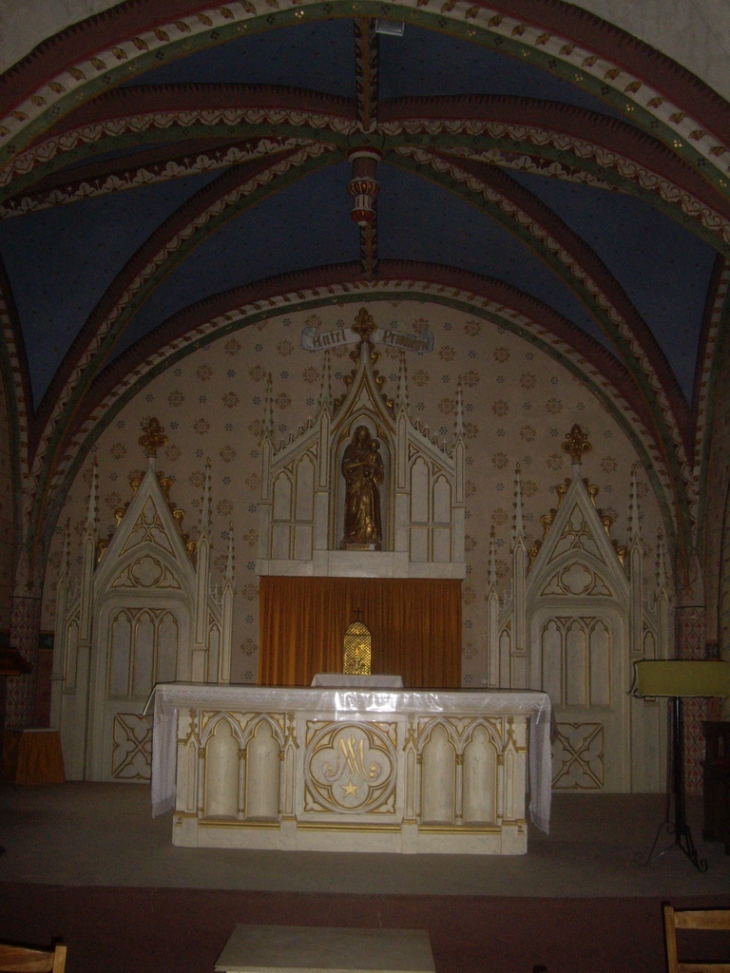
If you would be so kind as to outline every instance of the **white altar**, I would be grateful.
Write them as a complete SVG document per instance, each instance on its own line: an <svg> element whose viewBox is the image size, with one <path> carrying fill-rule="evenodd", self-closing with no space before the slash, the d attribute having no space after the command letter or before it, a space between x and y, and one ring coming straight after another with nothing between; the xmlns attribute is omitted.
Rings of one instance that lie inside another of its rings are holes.
<svg viewBox="0 0 730 973"><path fill-rule="evenodd" d="M519 854L527 852L526 796L529 752L530 811L533 822L546 832L549 825L551 786L550 699L545 693L524 691L481 692L466 690L429 691L335 688L277 688L170 683L155 688L152 769L152 802L155 815L173 808L173 844L180 846L394 853Z"/></svg>

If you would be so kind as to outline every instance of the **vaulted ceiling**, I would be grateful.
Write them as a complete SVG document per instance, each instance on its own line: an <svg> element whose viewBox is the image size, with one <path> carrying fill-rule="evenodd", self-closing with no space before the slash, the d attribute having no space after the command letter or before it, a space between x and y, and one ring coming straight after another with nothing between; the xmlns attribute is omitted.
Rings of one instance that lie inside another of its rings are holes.
<svg viewBox="0 0 730 973"><path fill-rule="evenodd" d="M691 548L698 511L697 483L705 446L697 430L713 375L713 330L724 321L730 227L725 141L730 112L726 103L678 65L588 14L558 2L474 4L425 0L402 4L245 0L220 7L170 0L165 3L125 3L54 38L0 79L0 284L4 300L5 372L18 416L30 521L40 523L59 485L111 415L110 402L140 382L139 367L216 316L280 293L350 286L377 296L395 282L426 282L480 295L511 318L531 321L531 338L578 355L598 383L617 391L647 445L647 464L661 464L678 545ZM361 227L351 220L352 153L365 149L378 156L375 218Z"/></svg>

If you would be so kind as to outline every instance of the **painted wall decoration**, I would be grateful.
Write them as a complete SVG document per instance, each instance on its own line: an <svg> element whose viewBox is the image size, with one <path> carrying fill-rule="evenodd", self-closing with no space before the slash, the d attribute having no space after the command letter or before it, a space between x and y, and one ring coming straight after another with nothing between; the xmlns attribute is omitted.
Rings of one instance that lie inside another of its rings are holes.
<svg viewBox="0 0 730 973"><path fill-rule="evenodd" d="M598 505L613 519L612 538L627 543L631 467L639 458L619 426L581 380L538 349L504 329L434 301L371 301L367 306L379 328L412 336L432 335L432 353L407 352L410 411L439 438L453 439L457 382L462 382L466 447L465 578L463 586L463 684L480 685L485 677L486 594L491 529L495 531L496 569L501 591L510 585L514 470L520 463L526 542L530 545L543 536L540 518L555 505L554 489L570 473L570 459L559 447L576 421L590 434L593 450L584 460L584 472L599 489ZM225 571L227 527L232 521L236 548L236 595L233 628L231 681L255 682L258 645L258 587L255 565L258 543L261 449L266 381L271 374L275 436L285 440L317 411L325 352L302 349L302 332L311 337L351 327L355 307L322 302L322 306L275 317L205 345L155 378L123 408L99 438L69 492L50 557L43 602L43 629L53 629L57 578L65 523L71 521L72 566L79 565L93 455L99 462L100 532L112 528L115 508L131 498L130 476L139 475L142 465L137 444L143 422L155 414L170 438L158 457L158 468L173 479L176 501L188 514L188 524L196 524L201 503L206 460L210 458L213 496L211 568L214 582ZM640 468L637 484L644 552L644 592L654 590L653 563L661 516L648 480ZM344 393L343 376L352 370L349 344L330 346L332 391ZM386 379L384 391L396 393L400 348L381 343L378 370Z"/></svg>

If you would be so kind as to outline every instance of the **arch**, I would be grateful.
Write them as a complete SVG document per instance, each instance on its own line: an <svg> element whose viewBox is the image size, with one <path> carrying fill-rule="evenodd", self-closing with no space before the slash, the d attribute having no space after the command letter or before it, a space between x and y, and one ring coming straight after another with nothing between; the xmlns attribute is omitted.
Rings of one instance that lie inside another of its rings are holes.
<svg viewBox="0 0 730 973"><path fill-rule="evenodd" d="M448 33L500 51L557 74L602 99L654 133L692 162L703 160L715 181L724 179L716 150L726 148L717 134L727 130L730 113L727 103L686 69L620 29L573 5L541 0L530 5L529 21L523 19L520 0L501 0L493 6L445 4L439 9L413 8L400 0L389 5L389 15L406 22ZM0 129L0 145L5 155L13 154L57 119L110 86L127 80L166 59L210 47L245 34L335 16L369 16L369 3L332 0L325 11L307 0L277 11L262 2L191 12L186 0L176 0L151 12L126 3L60 33L6 74L1 103L8 112Z"/></svg>

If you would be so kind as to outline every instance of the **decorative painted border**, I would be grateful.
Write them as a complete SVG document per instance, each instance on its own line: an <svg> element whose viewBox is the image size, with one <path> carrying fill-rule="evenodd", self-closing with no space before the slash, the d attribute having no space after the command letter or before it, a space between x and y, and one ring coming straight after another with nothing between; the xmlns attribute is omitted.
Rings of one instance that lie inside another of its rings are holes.
<svg viewBox="0 0 730 973"><path fill-rule="evenodd" d="M79 470L91 445L127 402L152 379L195 350L234 331L285 312L314 308L331 303L408 299L442 304L491 321L521 336L552 357L582 380L607 408L637 450L658 498L670 543L676 544L677 536L673 513L673 481L646 423L646 410L627 372L604 347L548 307L504 283L439 266L385 262L380 267L381 278L372 282L361 279L358 265L344 265L301 274L290 274L209 298L179 313L114 363L96 381L90 413L73 429L73 454L67 453L58 469L59 476L54 486L61 499ZM42 528L49 544L55 521Z"/></svg>
<svg viewBox="0 0 730 973"><path fill-rule="evenodd" d="M128 3L76 25L45 44L4 76L4 92L9 111L0 124L0 150L6 159L15 154L53 122L103 90L154 66L169 55L180 56L245 34L335 16L361 17L376 16L398 19L454 35L501 50L557 74L612 104L697 166L724 191L729 187L725 168L719 161L729 150L722 132L728 131L730 105L681 66L622 31L577 8L552 0L508 0L490 5L447 0L436 10L439 0L407 0L403 2L286 0L291 5L282 10L279 0L240 0L227 6L208 7L172 0L166 3L151 1L141 11L138 4Z"/></svg>
<svg viewBox="0 0 730 973"><path fill-rule="evenodd" d="M429 166L437 173L441 171L450 180L483 199L500 221L510 223L512 230L553 267L577 296L595 308L594 316L607 332L649 402L657 402L652 410L658 441L676 484L676 495L682 524L687 510L691 476L686 450L690 442L689 417L684 405L685 424L680 427L675 410L684 402L676 380L653 336L631 305L618 284L594 254L589 254L585 244L529 193L516 185L507 192L492 174L459 167L445 157L419 149L400 147L397 151L401 157L414 159L423 172ZM685 522L679 533L681 550L690 550L689 524Z"/></svg>
<svg viewBox="0 0 730 973"><path fill-rule="evenodd" d="M728 367L727 350L730 337L730 262L718 257L709 291L702 338L697 362L694 403L695 427L694 467L693 472L695 502L691 508L696 546L699 558L703 557L706 512L705 507L706 497L700 486L706 482L709 474L716 389L720 370Z"/></svg>

